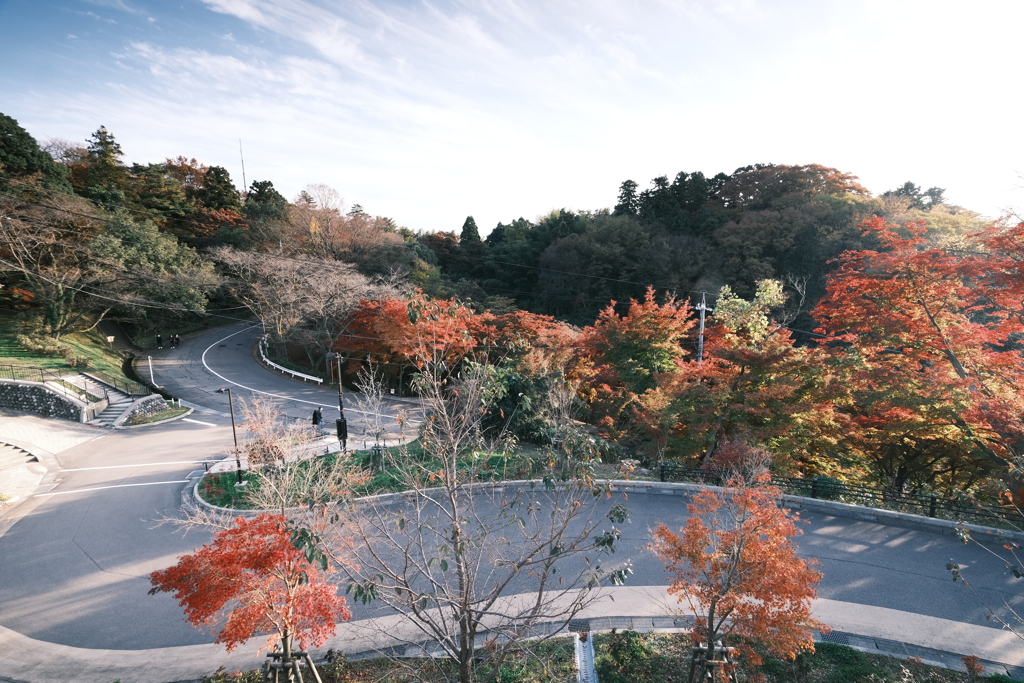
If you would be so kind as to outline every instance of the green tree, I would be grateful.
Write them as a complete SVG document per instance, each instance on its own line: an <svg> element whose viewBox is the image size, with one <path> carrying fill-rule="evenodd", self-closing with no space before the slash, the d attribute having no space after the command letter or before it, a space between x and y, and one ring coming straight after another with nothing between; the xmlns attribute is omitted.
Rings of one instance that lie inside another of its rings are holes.
<svg viewBox="0 0 1024 683"><path fill-rule="evenodd" d="M637 191L638 186L636 182L631 180L626 180L621 185L617 203L614 209L615 215L625 215L637 217L639 213L639 201Z"/></svg>
<svg viewBox="0 0 1024 683"><path fill-rule="evenodd" d="M197 198L204 208L211 211L220 210L227 210L240 211L241 207L238 192L233 183L228 172L224 167L212 166L206 170L201 189L197 192Z"/></svg>
<svg viewBox="0 0 1024 683"><path fill-rule="evenodd" d="M289 202L274 187L272 181L253 181L246 197L242 214L251 219L286 220L288 216Z"/></svg>
<svg viewBox="0 0 1024 683"><path fill-rule="evenodd" d="M126 191L130 183L128 170L121 161L123 154L122 148L113 135L102 125L90 137L87 147L87 153L83 187L77 188L80 194L106 210L112 211L124 206L126 198Z"/></svg>
<svg viewBox="0 0 1024 683"><path fill-rule="evenodd" d="M54 161L52 157L41 149L35 139L19 125L15 119L0 113L0 189L8 189L15 178L31 178L38 174L38 179L43 188L70 194L72 189L67 177L67 169Z"/></svg>

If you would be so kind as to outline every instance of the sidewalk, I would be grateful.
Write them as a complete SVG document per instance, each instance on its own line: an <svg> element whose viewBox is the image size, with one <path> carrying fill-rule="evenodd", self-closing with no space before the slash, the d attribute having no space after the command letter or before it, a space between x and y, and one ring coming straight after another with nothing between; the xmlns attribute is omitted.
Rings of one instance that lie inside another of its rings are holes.
<svg viewBox="0 0 1024 683"><path fill-rule="evenodd" d="M0 470L0 493L9 496L9 500L0 504L0 511L32 494L49 474L55 473L59 466L52 455L105 435L106 431L100 428L66 420L42 417L32 414L0 408L0 442L12 443L36 455L39 461Z"/></svg>
<svg viewBox="0 0 1024 683"><path fill-rule="evenodd" d="M229 671L259 668L264 658L255 654L263 639L255 639L228 654L221 645L200 645L142 650L94 650L57 645L35 640L0 626L0 648L4 653L2 680L32 683L108 683L119 678L124 683L167 683L197 680L223 666ZM828 639L833 642L842 641L866 651L898 657L920 656L927 663L959 668L961 655L971 654L981 657L988 673L1003 673L1016 677L1024 676L1024 643L1008 632L889 609L818 599L814 605L814 616L835 629ZM580 615L594 632L616 628L642 631L679 629L685 627L686 615L679 612L664 586L607 587L602 593L607 597ZM384 649L410 655L421 653L431 646L422 644L422 635L407 621L395 615L340 624L336 636L313 654L316 659L332 648L356 659Z"/></svg>

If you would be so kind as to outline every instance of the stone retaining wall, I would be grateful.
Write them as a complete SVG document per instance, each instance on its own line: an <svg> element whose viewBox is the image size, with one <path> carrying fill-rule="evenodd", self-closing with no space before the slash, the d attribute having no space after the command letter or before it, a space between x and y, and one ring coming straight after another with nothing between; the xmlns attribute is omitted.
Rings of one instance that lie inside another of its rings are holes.
<svg viewBox="0 0 1024 683"><path fill-rule="evenodd" d="M42 383L17 380L0 380L0 407L8 408L48 417L73 420L77 422L83 421L83 409L86 405L45 387Z"/></svg>
<svg viewBox="0 0 1024 683"><path fill-rule="evenodd" d="M137 400L113 425L117 427L125 425L130 425L132 420L137 417L149 415L161 412L169 408L167 403L160 395L154 394Z"/></svg>

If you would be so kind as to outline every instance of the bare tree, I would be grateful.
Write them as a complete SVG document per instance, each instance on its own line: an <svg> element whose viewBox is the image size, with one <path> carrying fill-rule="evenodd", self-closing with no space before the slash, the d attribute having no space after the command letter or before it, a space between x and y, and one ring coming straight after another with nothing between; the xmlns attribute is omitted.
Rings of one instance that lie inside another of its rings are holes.
<svg viewBox="0 0 1024 683"><path fill-rule="evenodd" d="M364 429L364 436L370 437L375 445L380 444L381 440L385 433L383 422L383 412L386 407L384 378L377 365L371 362L365 365L360 371L357 377L356 385L359 390L356 400L360 410L366 413L368 417Z"/></svg>
<svg viewBox="0 0 1024 683"><path fill-rule="evenodd" d="M546 639L600 596L596 589L604 582L621 583L629 572L628 561L609 568L600 564L604 556L614 551L620 532L612 525L627 520L626 508L606 499L613 495L593 478L591 461L577 461L575 468L558 474L549 471L538 481L487 484L489 446L483 442L481 420L500 390L493 381L493 367L468 363L460 376L449 376L435 364L424 364L417 387L428 411L420 433L426 455L418 460L407 453L399 455L392 469L403 472L408 490L397 502L374 498L358 501L342 524L352 543L336 553L352 558L348 568L351 595L365 603L373 602L408 619L418 630L421 640L434 641L454 665L445 675L464 683L495 680L504 661L514 653L528 651L537 640L526 642L526 637ZM554 629L537 630L539 625L553 623Z"/></svg>
<svg viewBox="0 0 1024 683"><path fill-rule="evenodd" d="M293 341L305 349L313 367L324 367L326 353L332 349L339 336L344 333L346 318L362 299L376 299L393 293L394 289L360 274L353 265L328 259L287 257L282 255L240 251L225 246L211 251L213 257L227 265L236 279L235 291L239 297L262 322L276 342Z"/></svg>

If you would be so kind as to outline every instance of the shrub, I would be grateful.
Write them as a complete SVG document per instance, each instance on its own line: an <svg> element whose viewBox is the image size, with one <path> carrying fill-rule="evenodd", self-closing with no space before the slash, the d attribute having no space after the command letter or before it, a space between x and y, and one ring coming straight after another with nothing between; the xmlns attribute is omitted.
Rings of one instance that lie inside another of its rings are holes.
<svg viewBox="0 0 1024 683"><path fill-rule="evenodd" d="M91 362L89 358L82 356L72 354L65 357L70 367L78 369L86 369L90 366Z"/></svg>

